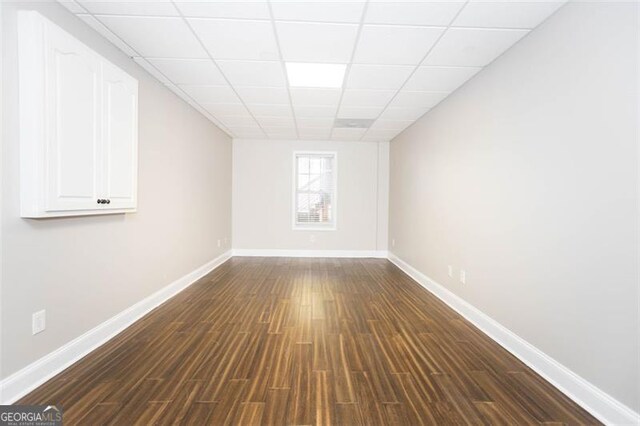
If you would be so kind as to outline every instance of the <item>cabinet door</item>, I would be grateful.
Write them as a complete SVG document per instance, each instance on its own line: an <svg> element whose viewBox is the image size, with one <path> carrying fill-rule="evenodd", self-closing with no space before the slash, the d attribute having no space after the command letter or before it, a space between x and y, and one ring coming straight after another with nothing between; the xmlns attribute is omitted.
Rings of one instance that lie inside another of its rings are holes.
<svg viewBox="0 0 640 426"><path fill-rule="evenodd" d="M99 158L101 130L101 91L100 60L98 56L82 44L64 32L52 26L46 26L45 41L46 116L45 193L45 207L47 211L83 210L96 208L98 195Z"/></svg>
<svg viewBox="0 0 640 426"><path fill-rule="evenodd" d="M103 142L103 164L104 170L102 187L103 198L109 199L109 204L102 207L108 209L134 209L136 205L137 171L137 81L116 67L104 61L103 66L103 95L104 99Z"/></svg>

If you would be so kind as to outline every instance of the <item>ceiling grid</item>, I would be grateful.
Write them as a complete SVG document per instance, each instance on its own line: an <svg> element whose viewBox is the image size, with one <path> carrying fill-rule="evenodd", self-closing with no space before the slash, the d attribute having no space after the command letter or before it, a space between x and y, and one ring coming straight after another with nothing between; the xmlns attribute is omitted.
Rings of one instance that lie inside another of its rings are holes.
<svg viewBox="0 0 640 426"><path fill-rule="evenodd" d="M325 1L256 0L252 1L162 0L97 1L93 0L57 0L107 38L182 98L233 137L250 138L370 141L374 142L391 140L513 45L562 6L564 1L461 0L439 1L426 0L396 1L367 0ZM288 74L287 63L320 64L340 64L344 69L342 85L334 87L313 86L295 87ZM368 129L336 127L334 123L344 123L345 119L360 123L374 122Z"/></svg>

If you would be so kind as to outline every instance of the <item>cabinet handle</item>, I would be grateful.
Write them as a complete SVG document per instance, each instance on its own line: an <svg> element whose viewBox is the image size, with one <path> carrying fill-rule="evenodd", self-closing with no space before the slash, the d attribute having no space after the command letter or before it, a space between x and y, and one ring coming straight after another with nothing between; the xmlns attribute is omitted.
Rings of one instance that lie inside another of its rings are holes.
<svg viewBox="0 0 640 426"><path fill-rule="evenodd" d="M110 199L106 199L105 202L106 200L106 204L110 204Z"/></svg>
<svg viewBox="0 0 640 426"><path fill-rule="evenodd" d="M98 204L102 204L103 202L103 200L102 199L98 199L97 202Z"/></svg>

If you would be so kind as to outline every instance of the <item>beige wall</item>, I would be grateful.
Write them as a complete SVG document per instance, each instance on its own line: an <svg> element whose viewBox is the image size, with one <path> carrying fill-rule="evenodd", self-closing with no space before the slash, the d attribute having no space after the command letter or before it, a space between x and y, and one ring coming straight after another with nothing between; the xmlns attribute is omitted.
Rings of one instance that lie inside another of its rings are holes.
<svg viewBox="0 0 640 426"><path fill-rule="evenodd" d="M379 143L315 141L233 140L233 249L330 250L386 250L388 175L388 143ZM338 156L337 219L337 229L333 231L292 230L292 207L293 151L317 150L336 151ZM310 241L313 235L315 242Z"/></svg>
<svg viewBox="0 0 640 426"><path fill-rule="evenodd" d="M638 17L633 3L570 3L449 98L391 142L390 205L390 250L423 273L448 288L556 360L637 411L640 407L640 319L638 313L638 75ZM457 279L460 268L467 270L467 283L463 286ZM447 265L454 266L454 278L448 278Z"/></svg>
<svg viewBox="0 0 640 426"><path fill-rule="evenodd" d="M2 350L1 377L5 377L64 344L229 249L229 245L218 248L217 239L231 238L231 142L229 137L151 77L117 49L59 5L23 2L20 7L3 2L3 81L2 202ZM19 157L16 43L16 8L38 9L49 18L139 80L139 196L138 213L134 214L38 220L20 219L19 212L18 161ZM31 335L31 314L41 309L47 310L47 330L35 336Z"/></svg>

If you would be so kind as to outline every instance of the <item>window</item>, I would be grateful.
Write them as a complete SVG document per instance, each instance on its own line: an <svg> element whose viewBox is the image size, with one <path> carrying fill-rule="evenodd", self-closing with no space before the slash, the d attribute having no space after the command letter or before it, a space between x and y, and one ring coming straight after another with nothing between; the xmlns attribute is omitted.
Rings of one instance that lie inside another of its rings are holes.
<svg viewBox="0 0 640 426"><path fill-rule="evenodd" d="M335 229L336 219L336 154L329 152L295 152L294 157L294 192L293 196L294 214L294 229L325 229L330 230Z"/></svg>

